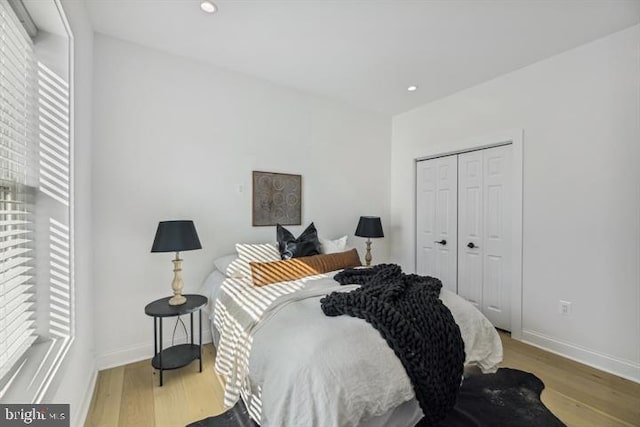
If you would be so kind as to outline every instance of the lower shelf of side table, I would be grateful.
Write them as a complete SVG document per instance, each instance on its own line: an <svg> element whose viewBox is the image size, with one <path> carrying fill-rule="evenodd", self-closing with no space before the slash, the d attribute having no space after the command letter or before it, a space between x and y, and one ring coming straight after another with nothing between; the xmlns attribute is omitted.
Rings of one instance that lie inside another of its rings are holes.
<svg viewBox="0 0 640 427"><path fill-rule="evenodd" d="M180 344L165 349L153 357L152 362L152 366L156 369L168 370L175 369L188 365L191 362L200 358L200 346L193 344ZM162 367L160 364L160 355L162 355Z"/></svg>

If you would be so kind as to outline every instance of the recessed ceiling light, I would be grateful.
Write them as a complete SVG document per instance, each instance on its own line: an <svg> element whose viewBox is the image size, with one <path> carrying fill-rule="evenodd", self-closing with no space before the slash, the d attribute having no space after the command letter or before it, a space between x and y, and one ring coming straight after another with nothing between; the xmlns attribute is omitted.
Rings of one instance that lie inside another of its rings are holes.
<svg viewBox="0 0 640 427"><path fill-rule="evenodd" d="M412 85L410 86L406 89L410 92L416 91L419 88L415 85Z"/></svg>
<svg viewBox="0 0 640 427"><path fill-rule="evenodd" d="M202 1L200 6L203 11L210 14L214 13L218 10L215 4L207 0L203 1Z"/></svg>

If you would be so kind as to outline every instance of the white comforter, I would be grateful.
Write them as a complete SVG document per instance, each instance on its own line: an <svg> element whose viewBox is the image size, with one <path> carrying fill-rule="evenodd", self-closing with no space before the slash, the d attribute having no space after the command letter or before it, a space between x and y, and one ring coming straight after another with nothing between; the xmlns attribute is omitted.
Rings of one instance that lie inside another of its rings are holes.
<svg viewBox="0 0 640 427"><path fill-rule="evenodd" d="M356 426L387 413L405 402L415 399L411 383L401 363L377 331L363 320L346 316L328 317L323 314L319 300L332 291L350 291L358 286L340 286L331 279L334 273L255 289L248 281L226 279L215 303L214 323L220 335L215 370L226 378L225 405L232 406L241 394L253 418L264 426ZM498 335L488 320L469 303L444 289L440 297L451 311L460 328L465 345L466 364L475 364L486 372L494 371L502 358L502 346Z"/></svg>

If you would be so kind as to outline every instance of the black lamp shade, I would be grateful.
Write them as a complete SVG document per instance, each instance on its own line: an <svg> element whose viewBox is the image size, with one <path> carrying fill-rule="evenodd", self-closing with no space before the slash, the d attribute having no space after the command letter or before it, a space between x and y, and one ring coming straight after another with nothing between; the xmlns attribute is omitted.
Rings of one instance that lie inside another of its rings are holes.
<svg viewBox="0 0 640 427"><path fill-rule="evenodd" d="M202 248L193 221L189 220L176 220L174 221L165 221L159 222L154 241L152 247L151 252L176 252L200 249Z"/></svg>
<svg viewBox="0 0 640 427"><path fill-rule="evenodd" d="M381 221L380 217L368 216L361 216L355 232L355 235L359 237L374 238L379 238L384 237Z"/></svg>

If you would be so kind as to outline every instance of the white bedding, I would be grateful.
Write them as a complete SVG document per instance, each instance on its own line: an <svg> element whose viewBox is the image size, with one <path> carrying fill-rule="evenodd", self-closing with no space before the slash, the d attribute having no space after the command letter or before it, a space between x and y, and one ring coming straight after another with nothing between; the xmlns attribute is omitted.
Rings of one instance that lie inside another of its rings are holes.
<svg viewBox="0 0 640 427"><path fill-rule="evenodd" d="M372 426L411 425L421 417L409 379L400 362L377 331L364 321L346 316L328 317L321 312L319 299L331 291L347 291L355 289L356 285L340 286L331 278L335 273L324 275L257 288L245 279L226 279L216 294L213 321L219 335L215 370L226 379L225 406L233 406L241 395L253 418L264 426ZM441 299L448 306L460 328L466 351L466 364L479 366L485 372L494 371L502 358L502 346L498 335L488 320L470 304L456 295L443 289ZM395 423L402 416L402 422Z"/></svg>

